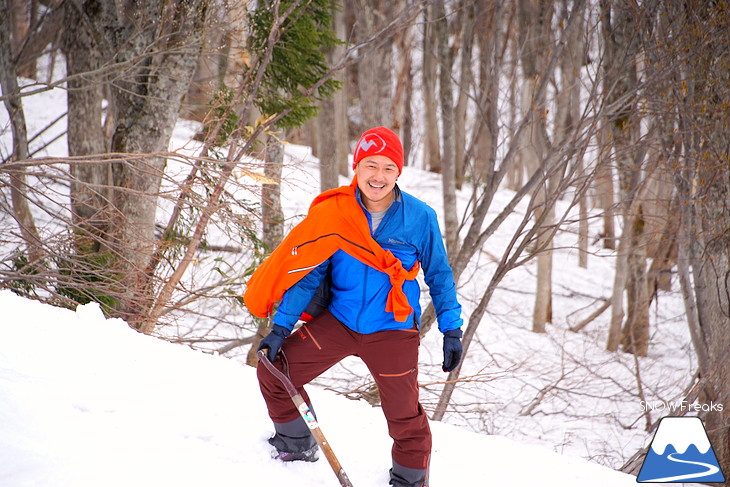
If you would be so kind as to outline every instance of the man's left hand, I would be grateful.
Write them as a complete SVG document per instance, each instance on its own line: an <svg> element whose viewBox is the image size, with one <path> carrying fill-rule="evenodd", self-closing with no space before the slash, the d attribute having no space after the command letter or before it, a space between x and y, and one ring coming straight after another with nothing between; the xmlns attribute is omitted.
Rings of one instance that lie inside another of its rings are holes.
<svg viewBox="0 0 730 487"><path fill-rule="evenodd" d="M444 353L444 361L442 365L442 370L445 372L450 372L456 368L459 365L463 351L461 340L462 334L461 328L450 330L444 333L443 351Z"/></svg>

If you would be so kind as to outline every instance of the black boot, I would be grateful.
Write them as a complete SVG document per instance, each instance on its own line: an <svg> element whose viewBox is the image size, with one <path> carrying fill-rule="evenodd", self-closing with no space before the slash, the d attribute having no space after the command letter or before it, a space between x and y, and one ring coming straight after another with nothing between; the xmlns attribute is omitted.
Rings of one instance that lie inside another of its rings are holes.
<svg viewBox="0 0 730 487"><path fill-rule="evenodd" d="M318 452L319 448L315 440L306 424L302 418L300 418L288 423L274 423L276 432L268 441L276 450L272 457L283 462L300 461L304 461L313 462L319 460Z"/></svg>
<svg viewBox="0 0 730 487"><path fill-rule="evenodd" d="M414 469L401 466L394 461L393 463L393 467L390 471L391 480L390 481L390 485L394 487L428 487L428 469Z"/></svg>

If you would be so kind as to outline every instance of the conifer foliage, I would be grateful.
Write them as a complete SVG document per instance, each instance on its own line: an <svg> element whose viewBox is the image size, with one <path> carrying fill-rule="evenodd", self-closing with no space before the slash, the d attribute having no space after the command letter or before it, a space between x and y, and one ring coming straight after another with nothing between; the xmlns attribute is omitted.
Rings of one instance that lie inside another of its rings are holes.
<svg viewBox="0 0 730 487"><path fill-rule="evenodd" d="M248 47L253 54L265 52L274 35L278 37L272 51L270 62L266 65L260 88L257 93L254 103L265 116L291 110L276 124L282 128L298 127L318 113L317 101L331 96L340 86L339 82L327 76L329 69L325 53L327 49L342 43L336 36L332 28L334 11L340 6L331 0L285 1L265 0L250 15L249 20L251 28ZM254 65L247 69L256 69Z"/></svg>

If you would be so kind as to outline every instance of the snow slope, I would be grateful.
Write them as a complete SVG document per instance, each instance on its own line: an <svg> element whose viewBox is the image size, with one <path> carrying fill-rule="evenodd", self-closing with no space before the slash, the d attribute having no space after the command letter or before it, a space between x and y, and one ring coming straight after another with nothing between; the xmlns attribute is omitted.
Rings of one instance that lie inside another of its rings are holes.
<svg viewBox="0 0 730 487"><path fill-rule="evenodd" d="M287 479L308 479L309 485L337 485L325 461L305 466L274 467L261 447L271 431L251 371L244 367L246 348L231 351L227 360L134 334L116 321L105 322L94 307L81 307L78 313L45 310L1 291L0 338L0 485L84 485L100 480L106 483L190 483L252 485L273 476L265 485L285 485ZM568 459L568 455L619 468L637 449L649 444L652 434L644 430L644 401L652 405L681 400L696 367L678 287L660 294L652 309L652 343L648 358L605 352L609 313L605 313L578 334L568 330L612 293L613 253L591 244L588 269L577 268L575 221L555 236L553 323L544 335L530 332L535 276L534 260L508 273L495 292L461 372L466 379L458 386L444 421L493 436L476 435L434 423L433 485L502 485L520 485L555 478L557 483L545 485L604 485L606 469ZM379 410L313 389L323 426L355 486L387 484L389 440ZM56 88L35 96L22 98L30 134L36 134L57 119L31 146L36 156L66 156L64 90ZM467 320L522 218L521 204L485 245L459 281L459 294ZM306 146L288 145L282 202L289 226L298 221L319 189L317 161ZM200 327L230 339L241 337L238 327L217 327L200 316L226 317L250 335L244 311L220 299L212 299L197 314L181 315L157 332L167 338L193 336ZM442 387L441 335L433 329L422 340L419 368L423 406L432 411ZM420 169L415 159L399 180L401 188L427 201L441 215L441 188L439 176ZM347 391L371 381L356 359L333 368L316 383ZM217 254L207 252L190 269L186 278L202 287L217 276L209 270ZM196 126L180 120L170 148L187 154ZM9 156L13 144L6 111L0 105L0 159ZM501 190L495 197L488 221L506 205L513 193ZM37 218L45 239L59 224L43 213ZM467 186L457 194L460 215L468 208L471 192ZM225 240L212 224L206 238L221 245L241 243ZM16 228L9 213L0 211L3 228ZM662 407L649 410L652 421L670 412ZM600 232L600 220L593 214L591 236ZM640 370L645 398L634 387ZM187 365L173 363L173 355L185 355ZM2 260L14 251L5 244L0 249ZM64 189L50 196L64 202ZM182 171L171 162L167 170L172 174ZM201 364L217 363L215 373ZM571 480L574 471L591 472Z"/></svg>
<svg viewBox="0 0 730 487"><path fill-rule="evenodd" d="M253 369L229 359L204 353L133 332L121 319L105 319L97 304L79 306L75 312L23 299L4 289L0 297L0 487L166 486L332 486L339 485L324 456L315 464L281 464L271 459L266 439L272 432ZM481 435L441 423L433 423L432 486L451 487L460 485L574 487L617 487L635 485L635 478L583 460L562 456L542 447L521 445L503 437ZM352 401L325 390L309 387L323 430L355 487L387 486L390 442L381 412L364 402Z"/></svg>

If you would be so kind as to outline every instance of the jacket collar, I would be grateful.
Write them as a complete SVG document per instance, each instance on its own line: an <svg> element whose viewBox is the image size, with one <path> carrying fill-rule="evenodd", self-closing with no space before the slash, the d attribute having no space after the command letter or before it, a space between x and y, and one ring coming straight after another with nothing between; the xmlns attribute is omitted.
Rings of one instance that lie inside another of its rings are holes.
<svg viewBox="0 0 730 487"><path fill-rule="evenodd" d="M402 203L402 193L396 182L393 190L394 192L394 197L393 204L389 207L388 212L392 209L398 204ZM359 187L355 186L355 194L357 202L365 213L367 215L369 212L365 207L361 199L361 193Z"/></svg>

